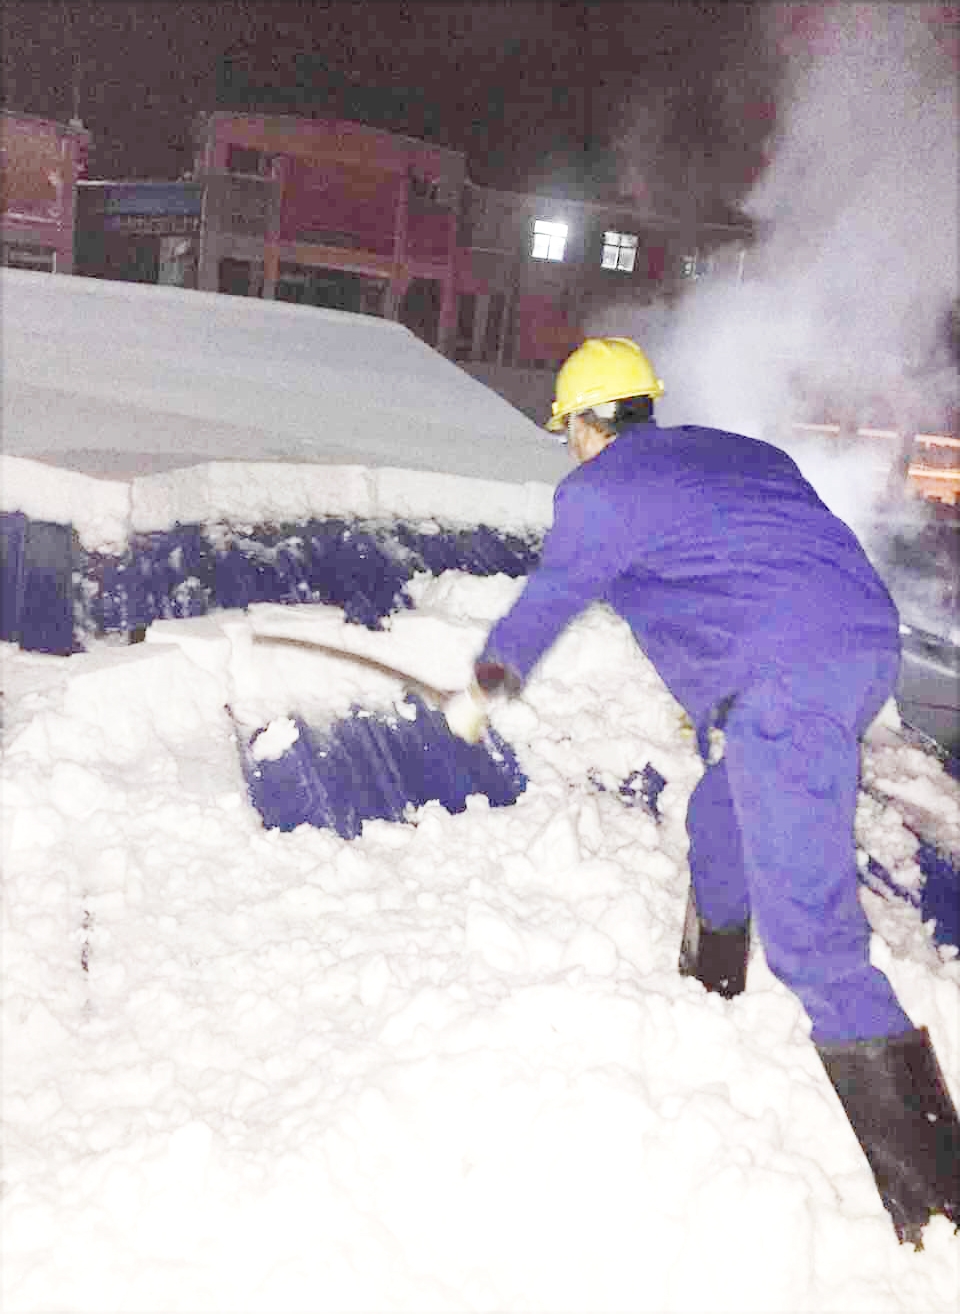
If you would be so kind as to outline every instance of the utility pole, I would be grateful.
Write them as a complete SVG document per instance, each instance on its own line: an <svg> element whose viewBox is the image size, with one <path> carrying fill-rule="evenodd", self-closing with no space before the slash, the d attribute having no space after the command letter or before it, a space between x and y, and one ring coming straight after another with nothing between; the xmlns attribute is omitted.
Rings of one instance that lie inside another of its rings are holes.
<svg viewBox="0 0 960 1314"><path fill-rule="evenodd" d="M591 19L589 3L582 3L579 7L579 27L582 82L583 146L586 166L593 145L591 63L591 52L590 29Z"/></svg>
<svg viewBox="0 0 960 1314"><path fill-rule="evenodd" d="M80 111L81 103L81 75L79 59L75 59L74 64L72 82L72 115L70 121L70 126L77 128L83 127Z"/></svg>

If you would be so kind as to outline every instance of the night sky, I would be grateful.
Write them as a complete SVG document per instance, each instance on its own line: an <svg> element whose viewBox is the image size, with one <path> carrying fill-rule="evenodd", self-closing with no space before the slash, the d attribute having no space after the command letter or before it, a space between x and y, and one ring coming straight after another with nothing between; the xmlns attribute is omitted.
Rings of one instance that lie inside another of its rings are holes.
<svg viewBox="0 0 960 1314"><path fill-rule="evenodd" d="M760 165L779 68L768 33L770 6L726 3L551 2L536 0L438 3L434 0L292 3L281 0L158 0L5 0L2 19L2 60L6 107L57 119L71 117L76 87L80 116L95 135L90 177L177 178L192 165L191 123L199 111L223 107L309 114L337 113L464 151L470 177L481 185L573 195L600 195L624 189L624 138L645 140L659 183L648 185L646 199L655 203L678 186L693 156L704 201L736 203Z"/></svg>

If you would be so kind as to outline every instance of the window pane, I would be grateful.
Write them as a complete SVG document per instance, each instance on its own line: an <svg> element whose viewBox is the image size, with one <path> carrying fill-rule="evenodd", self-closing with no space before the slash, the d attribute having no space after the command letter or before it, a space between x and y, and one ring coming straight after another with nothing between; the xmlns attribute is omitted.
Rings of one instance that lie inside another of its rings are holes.
<svg viewBox="0 0 960 1314"><path fill-rule="evenodd" d="M602 251L601 264L602 268L615 269L626 272L633 272L638 246L638 235L611 231L604 232L604 243Z"/></svg>
<svg viewBox="0 0 960 1314"><path fill-rule="evenodd" d="M562 261L564 252L568 226L562 223L542 220L535 220L533 226L533 237L531 251L532 258Z"/></svg>

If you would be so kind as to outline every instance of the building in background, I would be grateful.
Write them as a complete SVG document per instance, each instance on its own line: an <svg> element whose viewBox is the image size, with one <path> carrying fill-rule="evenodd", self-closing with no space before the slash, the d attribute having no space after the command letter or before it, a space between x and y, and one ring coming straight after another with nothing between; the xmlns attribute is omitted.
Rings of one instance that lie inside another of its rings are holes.
<svg viewBox="0 0 960 1314"><path fill-rule="evenodd" d="M464 153L348 119L215 110L196 121L194 171L180 181L88 180L85 175L90 136L76 118L66 125L13 113L3 113L3 247L5 263L118 280L169 284L347 310L396 319L467 369L551 370L579 343L591 311L621 297L633 306L667 298L722 256L740 268L751 236L746 225L667 221L623 202L577 202L478 187L468 179Z"/></svg>
<svg viewBox="0 0 960 1314"><path fill-rule="evenodd" d="M457 230L465 175L464 155L413 139L352 122L216 111L198 123L196 177L206 188L199 256L199 288L356 311L401 320L432 345L449 355L456 323Z"/></svg>
<svg viewBox="0 0 960 1314"><path fill-rule="evenodd" d="M353 120L219 110L200 116L195 125L195 170L181 181L90 181L85 176L91 135L76 118L65 124L5 110L0 114L2 263L28 269L179 286L395 318L539 423L549 413L556 368L595 323L613 320L617 309L667 308L692 280L708 277L743 280L753 235L747 222L704 222L693 207L685 218L665 218L622 199L580 201L478 187L467 176L465 154ZM919 414L904 426L885 411L846 396L805 407L793 427L834 437L869 438L896 483L952 508L960 502L957 427ZM950 347L956 359L956 306Z"/></svg>
<svg viewBox="0 0 960 1314"><path fill-rule="evenodd" d="M189 287L197 286L197 245L200 234L204 186L191 181L168 182L138 181L79 181L77 188L77 209L74 272L80 275L124 281L167 284Z"/></svg>
<svg viewBox="0 0 960 1314"><path fill-rule="evenodd" d="M464 154L353 121L219 111L202 116L196 126L196 179L205 189L198 257L198 286L204 289L353 310L401 320L432 346L462 363L552 370L582 339L584 319L592 308L626 295L635 304L671 296L686 279L703 275L721 255L740 273L750 238L748 225L688 223L664 220L625 203L574 202L478 187L468 179Z"/></svg>
<svg viewBox="0 0 960 1314"><path fill-rule="evenodd" d="M458 273L459 331L453 355L460 361L496 363L536 369L555 368L584 338L584 326L595 312L622 301L632 308L674 298L686 281L727 265L741 278L751 235L748 225L692 223L657 216L623 200L586 202L491 190L467 183L464 191Z"/></svg>
<svg viewBox="0 0 960 1314"><path fill-rule="evenodd" d="M4 110L0 114L0 264L45 272L73 273L74 263L76 184L86 173L91 135L77 119L64 123Z"/></svg>

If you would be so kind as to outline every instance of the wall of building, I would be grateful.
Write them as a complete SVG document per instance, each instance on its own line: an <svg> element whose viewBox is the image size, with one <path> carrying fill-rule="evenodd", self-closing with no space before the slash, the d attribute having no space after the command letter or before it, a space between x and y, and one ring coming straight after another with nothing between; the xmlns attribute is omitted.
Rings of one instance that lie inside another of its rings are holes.
<svg viewBox="0 0 960 1314"><path fill-rule="evenodd" d="M74 272L83 276L135 282L196 286L197 253L204 197L203 184L187 181L167 182L141 181L105 182L81 180L77 186L77 204Z"/></svg>
<svg viewBox="0 0 960 1314"><path fill-rule="evenodd" d="M747 241L745 231L732 228L689 231L626 206L579 203L476 187L468 181L464 154L356 123L217 111L198 124L196 174L206 187L198 282L201 288L330 306L400 319L429 343L456 360L522 367L553 367L582 340L584 319L592 308L628 291L634 301L652 300L698 269L698 250ZM542 223L565 225L562 254L543 245Z"/></svg>
<svg viewBox="0 0 960 1314"><path fill-rule="evenodd" d="M85 173L91 135L77 122L66 124L5 110L0 112L0 149L2 156L0 175L0 264L66 274L73 272L76 183Z"/></svg>
<svg viewBox="0 0 960 1314"><path fill-rule="evenodd" d="M475 360L460 361L461 367L474 378L497 393L539 426L543 427L551 413L551 407L555 392L555 374L552 369L516 367Z"/></svg>
<svg viewBox="0 0 960 1314"><path fill-rule="evenodd" d="M455 278L459 206L465 178L464 155L403 136L344 121L216 112L203 118L197 134L197 175L208 189L200 251L199 286L209 290L242 289L245 269L249 294L379 314L405 322L439 350L450 352L456 312Z"/></svg>

